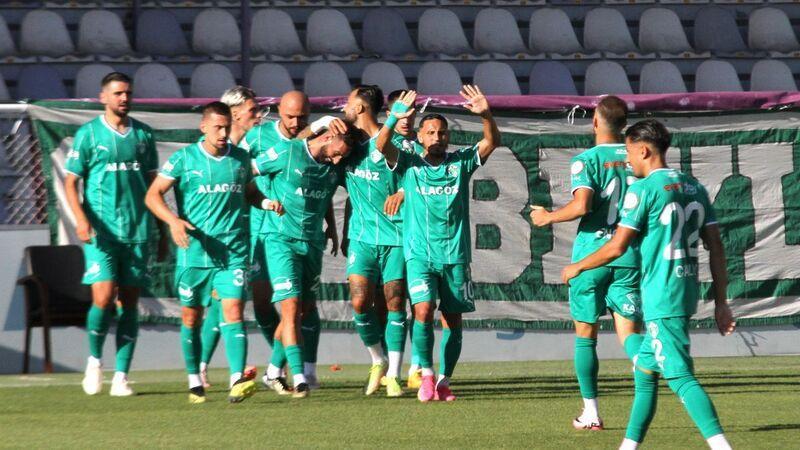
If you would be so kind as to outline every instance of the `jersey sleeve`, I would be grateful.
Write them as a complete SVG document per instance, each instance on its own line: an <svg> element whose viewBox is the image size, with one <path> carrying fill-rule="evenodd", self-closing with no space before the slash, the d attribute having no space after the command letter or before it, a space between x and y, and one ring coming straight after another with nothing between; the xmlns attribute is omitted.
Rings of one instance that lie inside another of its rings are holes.
<svg viewBox="0 0 800 450"><path fill-rule="evenodd" d="M179 150L172 155L163 165L158 175L173 180L180 179L183 174L185 169L184 158L185 153L184 150Z"/></svg>
<svg viewBox="0 0 800 450"><path fill-rule="evenodd" d="M618 225L627 228L633 229L637 231L641 231L645 228L648 216L647 201L646 191L642 187L642 182L635 182L629 189L624 198L622 208L620 215L620 220Z"/></svg>
<svg viewBox="0 0 800 450"><path fill-rule="evenodd" d="M66 171L81 178L85 177L88 171L93 152L93 139L87 126L79 128L74 137L73 144L67 154L65 166Z"/></svg>
<svg viewBox="0 0 800 450"><path fill-rule="evenodd" d="M255 158L255 153L257 149L256 143L260 134L260 125L252 128L246 133L244 137L239 144L239 147L245 150L250 154L251 158Z"/></svg>
<svg viewBox="0 0 800 450"><path fill-rule="evenodd" d="M713 205L710 200L710 197L706 189L703 185L698 183L699 191L700 192L699 199L705 210L704 222L702 225L702 227L718 223L714 209Z"/></svg>
<svg viewBox="0 0 800 450"><path fill-rule="evenodd" d="M286 165L286 158L289 151L292 151L291 144L277 144L274 146L259 154L253 160L253 166L259 175L275 174L283 170Z"/></svg>
<svg viewBox="0 0 800 450"><path fill-rule="evenodd" d="M583 188L587 188L594 191L597 190L594 174L594 169L591 163L578 155L572 159L570 164L571 182L571 192L573 193L578 189Z"/></svg>
<svg viewBox="0 0 800 450"><path fill-rule="evenodd" d="M460 160L463 168L469 176L471 175L482 165L481 160L479 153L479 147L477 144L473 146L456 151Z"/></svg>

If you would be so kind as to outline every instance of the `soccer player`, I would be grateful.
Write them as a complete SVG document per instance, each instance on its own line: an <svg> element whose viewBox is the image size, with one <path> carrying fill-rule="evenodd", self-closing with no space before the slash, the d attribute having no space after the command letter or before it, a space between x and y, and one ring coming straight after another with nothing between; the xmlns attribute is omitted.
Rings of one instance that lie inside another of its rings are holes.
<svg viewBox="0 0 800 450"><path fill-rule="evenodd" d="M564 207L550 212L539 206L534 206L530 214L533 224L540 227L581 218L573 248L572 262L577 261L596 250L611 239L618 220L618 212L629 185L634 179L626 168L626 155L623 132L626 125L627 107L624 101L614 96L606 96L598 103L593 116L594 147L574 157L570 167L573 199ZM603 430L603 422L599 416L597 400L599 363L596 352L599 319L608 309L612 312L618 339L631 359L637 354L642 341L638 261L631 247L619 258L603 267L584 272L569 284L569 304L576 331L574 361L577 377L584 406L582 414L572 421L575 429Z"/></svg>
<svg viewBox="0 0 800 450"><path fill-rule="evenodd" d="M301 311L306 303L314 303L319 286L323 253L326 241L326 237L322 230L322 223L331 207L331 200L343 177L343 168L337 165L350 153L356 139L352 133L337 134L337 127L331 124L330 130L311 138L282 141L257 156L254 162L254 169L260 175L269 177L274 198L283 204L287 213L280 217L272 215L267 216L266 254L270 280L273 288L273 303L280 303L281 320L278 328L280 338L275 340L276 347L280 341L293 376L293 397L300 398L308 396L310 385L305 370L303 345L316 345L301 338Z"/></svg>
<svg viewBox="0 0 800 450"><path fill-rule="evenodd" d="M158 176L147 193L146 202L153 214L168 225L173 240L178 247L175 276L175 282L182 309L181 341L189 379L189 403L202 403L206 401L205 393L199 373L199 363L201 350L200 331L203 308L213 301L221 302L220 325L229 364L230 378L229 402L242 402L256 391L254 380L243 377L247 350L247 336L243 320L248 249L246 216L248 201L280 212L280 207L264 199L252 182L251 159L246 151L230 143L231 115L230 108L222 102L211 102L203 108L200 127L205 139L175 152L163 166ZM173 213L164 201L164 195L172 188L175 192L178 214Z"/></svg>
<svg viewBox="0 0 800 450"><path fill-rule="evenodd" d="M695 313L699 296L698 263L698 242L700 237L709 250L717 327L721 334L729 335L735 330L735 323L727 301L727 277L724 250L714 212L706 190L695 178L666 166L666 155L671 139L667 129L657 121L649 119L634 124L625 133L627 160L633 168L633 174L641 179L630 186L625 196L617 230L608 242L595 252L564 268L562 278L565 283L570 283L586 271L608 264L623 255L633 245L641 260L642 306L646 335L635 360L635 396L625 437L620 449L635 449L643 440L656 409L658 380L659 375L666 379L668 385L678 396L711 449L730 449L712 402L694 376L693 362L690 354L689 319Z"/></svg>
<svg viewBox="0 0 800 450"><path fill-rule="evenodd" d="M247 131L259 124L261 117L261 109L256 100L256 96L254 91L243 86L236 86L223 93L220 101L230 107L232 118L229 140L235 147L241 143ZM220 337L220 302L211 302L208 307L201 331L202 351L200 366L200 375L204 388L209 388L207 369ZM271 345L275 327L278 321L277 313L268 301L258 304L254 299L254 307L258 326ZM264 211L256 207L252 207L250 211L251 225L256 217L259 224ZM254 290L258 289L255 283L250 282ZM262 282L266 287L269 290L268 284ZM245 374L251 376L246 369ZM253 248L251 243L251 253Z"/></svg>
<svg viewBox="0 0 800 450"><path fill-rule="evenodd" d="M284 368L287 362L285 349L280 339L275 340L276 336L280 336L282 331L279 327L280 320L271 301L272 291L270 286L266 253L266 240L270 222L266 218L265 214L253 209L250 218L251 246L251 276L256 319L263 334L272 348L272 354L265 374L262 378L263 384L281 395L287 395L292 392L285 378ZM314 131L319 131L329 121L315 122L309 127L310 104L306 95L299 91L289 91L281 97L278 107L279 119L252 128L244 137L241 143L242 148L249 150L252 160L282 144L294 139L303 139L311 136ZM316 358L321 329L319 316L314 298L303 301L302 322L301 328L304 344L304 371L311 387L317 387L316 374ZM325 216L327 227L325 236L333 241L333 252L337 251L338 241L332 207ZM255 177L256 185L265 196L273 195L271 189L271 177Z"/></svg>
<svg viewBox="0 0 800 450"><path fill-rule="evenodd" d="M447 120L442 115L430 114L421 119L418 136L425 152L422 156L400 151L389 142L397 120L408 116L408 110L417 96L412 90L399 98L393 107L393 114L384 125L376 143L377 149L385 154L387 164L401 176L406 198L403 214L404 247L409 295L414 306L413 343L419 355L422 369L422 382L418 392L418 399L423 402L433 400L452 401L456 398L449 388L449 382L460 355L462 342L462 314L475 311L469 265L471 261L469 211L469 178L485 162L500 143L500 135L487 100L478 87L466 85L460 93L466 101L464 108L481 117L484 138L473 146L453 152L447 152L449 137ZM433 316L437 297L442 315L443 333L439 379L435 381L432 361L433 337Z"/></svg>
<svg viewBox="0 0 800 450"><path fill-rule="evenodd" d="M348 157L345 184L349 195L345 226L345 239L343 247L347 252L347 273L356 329L372 360L372 364L364 391L365 395L372 395L380 389L382 377L386 376L385 382L388 397L400 397L403 393L399 381L406 330L405 297L405 264L402 248L402 218L398 215L388 215L384 210L387 198L397 192L399 177L387 166L383 156L374 146L380 127L376 119L383 103L383 94L379 87L362 85L352 91L344 108L345 121L352 124L363 133L363 140ZM388 312L384 330L382 330L375 306L378 299L385 304ZM382 344L384 333L388 356L387 363ZM384 296L375 295L381 283Z"/></svg>
<svg viewBox="0 0 800 450"><path fill-rule="evenodd" d="M101 360L104 341L110 325L114 300L117 308L116 351L116 368L110 392L111 396L129 396L134 394L127 379L139 329L137 306L140 289L147 285L148 239L151 235L153 221L144 204L145 194L159 163L152 129L129 116L132 97L132 83L129 76L113 71L101 80L100 102L105 106L103 114L80 127L76 133L72 148L67 154L65 189L69 206L76 220L76 236L84 243L85 269L83 283L91 285L92 305L87 316L87 330L90 352L82 384L85 394L94 395L102 391L103 379ZM83 178L83 203L80 199L78 184Z"/></svg>

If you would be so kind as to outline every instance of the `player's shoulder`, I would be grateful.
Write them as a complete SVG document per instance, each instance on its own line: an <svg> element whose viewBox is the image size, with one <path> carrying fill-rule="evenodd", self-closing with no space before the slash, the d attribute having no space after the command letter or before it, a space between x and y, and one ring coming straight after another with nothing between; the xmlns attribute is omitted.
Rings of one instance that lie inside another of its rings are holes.
<svg viewBox="0 0 800 450"><path fill-rule="evenodd" d="M153 129L147 124L134 118L130 118L130 125L132 129L138 131L151 135L153 134Z"/></svg>
<svg viewBox="0 0 800 450"><path fill-rule="evenodd" d="M250 153L245 149L237 145L230 144L229 149L229 155L238 160L244 161L250 159Z"/></svg>
<svg viewBox="0 0 800 450"><path fill-rule="evenodd" d="M95 133L98 128L104 127L104 125L101 114L94 118L82 124L76 131L75 136L90 134Z"/></svg>

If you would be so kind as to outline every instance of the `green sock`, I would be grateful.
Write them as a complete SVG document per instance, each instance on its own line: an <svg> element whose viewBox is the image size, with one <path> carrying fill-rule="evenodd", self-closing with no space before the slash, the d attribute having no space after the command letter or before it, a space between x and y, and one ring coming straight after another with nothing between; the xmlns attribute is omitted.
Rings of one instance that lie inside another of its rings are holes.
<svg viewBox="0 0 800 450"><path fill-rule="evenodd" d="M575 341L574 364L581 395L584 399L592 399L597 397L597 381L599 368L599 364L596 352L597 339L576 337Z"/></svg>
<svg viewBox="0 0 800 450"><path fill-rule="evenodd" d="M301 321L301 332L303 339L303 361L309 363L316 363L321 330L321 323L318 310L315 308L305 314Z"/></svg>
<svg viewBox="0 0 800 450"><path fill-rule="evenodd" d="M712 436L723 433L717 413L711 400L700 384L693 375L688 375L679 378L668 380L668 385L680 398L691 418L702 434L703 438L707 439Z"/></svg>
<svg viewBox="0 0 800 450"><path fill-rule="evenodd" d="M440 373L446 377L451 377L460 356L462 345L462 336L463 338L462 328L444 328L440 350Z"/></svg>
<svg viewBox="0 0 800 450"><path fill-rule="evenodd" d="M270 314L260 313L260 308L254 308L256 322L259 329L270 347L274 347L274 334L279 322L278 318L276 314ZM272 308L271 304L269 307Z"/></svg>
<svg viewBox="0 0 800 450"><path fill-rule="evenodd" d="M199 374L199 365L200 361L199 357L201 352L200 327L195 327L191 328L181 325L181 342L187 373L191 375L194 374Z"/></svg>
<svg viewBox="0 0 800 450"><path fill-rule="evenodd" d="M356 329L365 347L370 347L381 342L381 332L376 312L373 307L369 307L364 313L354 313L354 320Z"/></svg>
<svg viewBox="0 0 800 450"><path fill-rule="evenodd" d="M219 325L221 321L221 302L216 300L212 300L211 304L208 308L201 329L202 355L201 362L208 364L212 358L219 341L221 333Z"/></svg>
<svg viewBox="0 0 800 450"><path fill-rule="evenodd" d="M276 367L281 368L287 363L287 359L285 349L281 341L279 340L275 340L272 348L272 352L270 360L270 364Z"/></svg>
<svg viewBox="0 0 800 450"><path fill-rule="evenodd" d="M420 360L414 344L413 335L413 322L411 327L407 326L408 334L409 340L411 344L410 348L411 350L411 365L420 366Z"/></svg>
<svg viewBox="0 0 800 450"><path fill-rule="evenodd" d="M388 314L385 332L387 350L391 352L403 352L405 347L406 321L405 313L398 311L390 311Z"/></svg>
<svg viewBox="0 0 800 450"><path fill-rule="evenodd" d="M102 350L111 320L111 312L110 308L101 308L93 304L89 310L87 316L86 326L87 330L89 345L90 355L99 360L102 356Z"/></svg>
<svg viewBox="0 0 800 450"><path fill-rule="evenodd" d="M642 442L650 424L655 414L657 406L658 374L647 374L637 368L634 372L635 394L626 431L625 437L636 442Z"/></svg>
<svg viewBox="0 0 800 450"><path fill-rule="evenodd" d="M224 341L226 354L228 361L230 374L243 373L245 366L247 354L247 334L243 322L225 323L220 322L220 326Z"/></svg>
<svg viewBox="0 0 800 450"><path fill-rule="evenodd" d="M138 335L139 326L138 321L138 308L134 307L127 308L117 307L118 319L116 334L116 344L117 348L116 357L116 372L128 373L129 371Z"/></svg>
<svg viewBox="0 0 800 450"><path fill-rule="evenodd" d="M288 361L290 369L293 375L303 374L304 372L303 349L298 345L290 345L285 347L285 351L286 357Z"/></svg>
<svg viewBox="0 0 800 450"><path fill-rule="evenodd" d="M640 334L631 334L625 339L624 344L624 349L629 359L633 360L638 354L642 343L644 339L644 335Z"/></svg>
<svg viewBox="0 0 800 450"><path fill-rule="evenodd" d="M432 357L434 340L433 329L433 323L425 322L420 322L415 320L413 324L413 331L414 335L413 344L419 358L419 365L423 368L433 368Z"/></svg>

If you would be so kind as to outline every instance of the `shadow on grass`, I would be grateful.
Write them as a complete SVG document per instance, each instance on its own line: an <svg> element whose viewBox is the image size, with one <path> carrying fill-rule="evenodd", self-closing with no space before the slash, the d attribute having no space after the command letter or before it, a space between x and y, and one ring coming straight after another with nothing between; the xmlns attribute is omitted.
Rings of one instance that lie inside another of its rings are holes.
<svg viewBox="0 0 800 450"><path fill-rule="evenodd" d="M751 428L747 431L758 432L769 431L792 430L800 430L800 424L772 424L774 425L769 425Z"/></svg>

